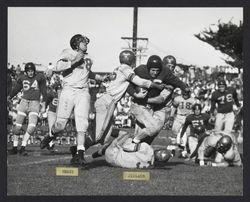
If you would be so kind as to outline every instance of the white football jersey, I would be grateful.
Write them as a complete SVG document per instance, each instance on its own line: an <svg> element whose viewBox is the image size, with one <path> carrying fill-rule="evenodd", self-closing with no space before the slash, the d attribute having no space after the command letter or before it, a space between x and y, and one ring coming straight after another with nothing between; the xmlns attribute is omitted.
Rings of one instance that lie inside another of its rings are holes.
<svg viewBox="0 0 250 202"><path fill-rule="evenodd" d="M88 87L88 82L90 69L91 67L86 64L86 62L76 68L71 72L65 76L64 76L62 81L63 87L83 88ZM75 51L71 49L64 49L61 54L60 56L60 60L57 63L55 69L55 71L64 71L70 68L71 66L71 62L75 57L77 55L77 51ZM88 55L86 54L84 59L90 59Z"/></svg>
<svg viewBox="0 0 250 202"><path fill-rule="evenodd" d="M131 67L125 64L121 64L119 67L114 70L110 79L112 80L106 90L108 94L112 96L115 101L119 101L126 91L129 84L129 82L131 79L135 74Z"/></svg>
<svg viewBox="0 0 250 202"><path fill-rule="evenodd" d="M107 162L114 166L116 166L126 168L147 168L153 165L154 163L154 152L152 147L146 143L141 143L138 151L136 152L126 152L121 148L116 147L110 148L108 148L105 154L105 158Z"/></svg>
<svg viewBox="0 0 250 202"><path fill-rule="evenodd" d="M177 115L186 115L184 116L191 114L192 112L192 106L197 102L195 98L191 97L187 99L185 99L181 96L178 96L174 98L173 105L176 106L177 106Z"/></svg>

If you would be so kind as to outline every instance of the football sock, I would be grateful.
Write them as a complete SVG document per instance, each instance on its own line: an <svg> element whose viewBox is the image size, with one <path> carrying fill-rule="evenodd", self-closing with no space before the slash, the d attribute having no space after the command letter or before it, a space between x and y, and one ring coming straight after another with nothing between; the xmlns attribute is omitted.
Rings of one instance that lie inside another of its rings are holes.
<svg viewBox="0 0 250 202"><path fill-rule="evenodd" d="M28 141L30 137L30 135L27 131L24 136L22 141L22 145L20 145L25 147L26 146Z"/></svg>

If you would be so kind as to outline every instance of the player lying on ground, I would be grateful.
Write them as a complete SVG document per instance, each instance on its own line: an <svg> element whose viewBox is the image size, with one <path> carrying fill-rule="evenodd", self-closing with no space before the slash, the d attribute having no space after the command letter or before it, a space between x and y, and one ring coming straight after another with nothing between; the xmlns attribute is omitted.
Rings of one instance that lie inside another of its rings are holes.
<svg viewBox="0 0 250 202"><path fill-rule="evenodd" d="M131 147L127 145L133 145L131 135L124 131L120 131L119 136L110 143L110 145L106 146L103 147L96 152L92 154L92 158L94 159L102 156L105 155L105 160L110 164L113 166L117 167L128 168L153 168L155 163L155 161L162 162L166 162L170 159L171 155L171 152L166 149L160 149L154 150L151 146L144 142L139 144L137 151L131 152L126 151L125 152L124 147ZM72 156L76 156L76 147L72 146L71 149Z"/></svg>
<svg viewBox="0 0 250 202"><path fill-rule="evenodd" d="M204 165L221 167L234 166L242 166L242 162L241 157L236 144L234 144L231 137L227 135L219 133L214 133L209 136L206 137L203 141L198 150L198 157L200 166L206 166ZM209 159L207 158L212 158L213 163L209 163L205 164L205 160Z"/></svg>

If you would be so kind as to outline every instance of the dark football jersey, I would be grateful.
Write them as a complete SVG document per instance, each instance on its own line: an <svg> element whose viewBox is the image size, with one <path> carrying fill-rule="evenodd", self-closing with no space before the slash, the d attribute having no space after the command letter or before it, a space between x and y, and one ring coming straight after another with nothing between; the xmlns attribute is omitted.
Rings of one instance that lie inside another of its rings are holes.
<svg viewBox="0 0 250 202"><path fill-rule="evenodd" d="M211 113L213 113L215 108L216 103L218 105L217 110L218 113L228 113L233 111L233 106L234 102L238 107L240 107L239 100L238 102L237 94L235 89L231 87L227 87L225 91L223 92L221 92L217 90L212 93L211 104L210 114Z"/></svg>
<svg viewBox="0 0 250 202"><path fill-rule="evenodd" d="M195 136L196 137L200 135L205 132L205 130L209 128L209 120L210 116L209 115L205 113L201 113L201 114L197 116L198 115L192 114L188 115L186 119L183 127L181 133L181 137L182 137L186 130L189 125L190 127L191 136Z"/></svg>
<svg viewBox="0 0 250 202"><path fill-rule="evenodd" d="M43 74L37 73L33 78L29 78L26 74L23 74L18 77L16 85L10 95L10 98L14 97L16 94L22 90L23 90L23 93L22 98L29 100L36 100L40 101L40 97L42 94L43 98L43 102L44 101L47 99L46 80Z"/></svg>
<svg viewBox="0 0 250 202"><path fill-rule="evenodd" d="M46 102L46 109L48 105L49 107L49 111L54 112L56 112L57 107L58 103L58 96L57 92L54 91L50 91L48 94Z"/></svg>
<svg viewBox="0 0 250 202"><path fill-rule="evenodd" d="M167 85L171 85L176 88L177 87L178 87L184 90L187 87L185 83L184 83L177 77L167 68L163 68L162 70L156 78L152 78L149 73L148 69L146 65L141 65L134 69L135 74L142 78L150 80L156 83L161 84L163 83ZM134 98L134 101L138 103L139 104L144 104L146 103L146 99L149 98L158 96L161 92L159 89L154 89L148 89L148 91L147 98L143 99L138 99ZM172 97L173 96L169 96L166 101L162 104L160 104L152 105L155 110L159 109L165 106L167 102L169 102ZM127 92L131 95L133 95L135 91L135 87L137 87L133 84L131 82L127 90Z"/></svg>

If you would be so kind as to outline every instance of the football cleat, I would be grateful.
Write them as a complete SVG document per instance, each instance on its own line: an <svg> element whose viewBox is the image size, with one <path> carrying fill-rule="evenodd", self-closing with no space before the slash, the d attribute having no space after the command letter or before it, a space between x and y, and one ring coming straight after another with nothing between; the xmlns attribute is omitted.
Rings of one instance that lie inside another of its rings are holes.
<svg viewBox="0 0 250 202"><path fill-rule="evenodd" d="M27 151L26 151L24 146L22 146L19 152L19 154L23 156L27 156L28 155Z"/></svg>
<svg viewBox="0 0 250 202"><path fill-rule="evenodd" d="M48 134L47 137L46 135L42 141L41 140L40 147L42 149L50 147L49 146L50 141L54 140L53 139L53 137L50 137Z"/></svg>
<svg viewBox="0 0 250 202"><path fill-rule="evenodd" d="M18 151L17 147L13 147L12 149L8 151L8 154L12 155L16 155L18 152Z"/></svg>
<svg viewBox="0 0 250 202"><path fill-rule="evenodd" d="M73 157L72 158L70 162L72 165L82 165L86 164L86 162L84 158L84 152L83 150L79 150L78 153L77 153L73 156L73 152L72 155Z"/></svg>

